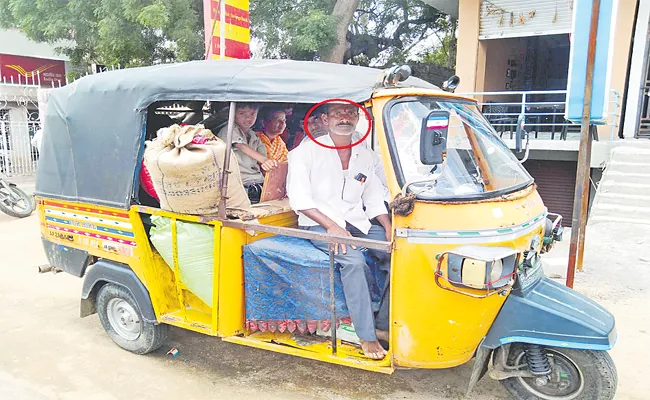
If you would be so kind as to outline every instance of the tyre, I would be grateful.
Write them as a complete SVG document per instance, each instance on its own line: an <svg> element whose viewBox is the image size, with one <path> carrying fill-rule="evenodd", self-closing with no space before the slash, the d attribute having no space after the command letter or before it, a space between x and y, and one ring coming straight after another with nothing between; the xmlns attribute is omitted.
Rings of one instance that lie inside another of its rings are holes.
<svg viewBox="0 0 650 400"><path fill-rule="evenodd" d="M108 336L120 347L136 354L146 354L159 348L166 339L169 326L162 323L158 325L144 321L140 308L131 293L124 287L113 284L106 284L100 290L97 296L97 310L100 321Z"/></svg>
<svg viewBox="0 0 650 400"><path fill-rule="evenodd" d="M519 377L509 378L501 381L505 388L514 400L610 400L614 398L617 385L617 373L613 361L607 352L599 351L544 347L552 368L550 379L534 377L528 378ZM525 353L522 344L512 345L508 361L509 366L526 365Z"/></svg>
<svg viewBox="0 0 650 400"><path fill-rule="evenodd" d="M22 218L27 217L32 214L34 207L33 198L20 189L15 186L0 186L0 200L0 211L1 211L13 217Z"/></svg>

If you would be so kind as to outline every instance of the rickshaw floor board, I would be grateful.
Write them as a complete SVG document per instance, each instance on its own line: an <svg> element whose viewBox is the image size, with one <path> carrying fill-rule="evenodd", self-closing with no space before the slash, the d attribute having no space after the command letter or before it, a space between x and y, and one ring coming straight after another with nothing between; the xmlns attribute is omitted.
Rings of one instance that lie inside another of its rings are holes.
<svg viewBox="0 0 650 400"><path fill-rule="evenodd" d="M245 337L239 336L223 337L224 341L248 346L284 354L296 356L319 361L325 361L335 364L388 374L392 374L395 370L391 365L392 352L389 352L383 360L372 360L364 356L360 347L344 343L339 340L337 344L337 355L331 354L331 344L330 339L311 336L295 336L289 333L256 332Z"/></svg>

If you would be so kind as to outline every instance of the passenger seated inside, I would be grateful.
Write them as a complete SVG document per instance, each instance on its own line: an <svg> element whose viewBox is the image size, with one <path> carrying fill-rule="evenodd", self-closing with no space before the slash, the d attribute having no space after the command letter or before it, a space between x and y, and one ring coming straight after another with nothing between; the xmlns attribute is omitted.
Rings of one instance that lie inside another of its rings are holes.
<svg viewBox="0 0 650 400"><path fill-rule="evenodd" d="M381 184L375 173L375 161L369 148L361 145L350 147L359 117L358 107L348 104L328 104L322 121L326 124L328 135L321 136L321 143L339 147L339 149L324 148L311 140L306 140L289 153L289 169L287 181L287 191L291 207L299 216L298 223L301 229L341 236L350 236L384 241L391 240L392 225L384 202L384 196ZM337 245L333 247L335 260L339 266L347 306L364 354L373 359L383 359L387 353L378 340L388 340L388 314L390 254L381 251L369 250L376 259L379 276L385 277L379 306L376 315L371 302L371 283L365 271L370 270L362 251L353 246ZM313 240L313 244L323 252L329 252L328 242ZM370 220L375 218L380 225L372 225Z"/></svg>
<svg viewBox="0 0 650 400"><path fill-rule="evenodd" d="M262 171L270 171L278 166L278 162L267 157L267 152L266 147L252 128L256 121L259 108L258 104L246 103L238 103L236 107L234 129L233 127L232 144L234 153L238 161L242 181L250 200L254 204L259 203L262 193L264 178ZM219 132L217 136L226 142L227 139L227 126L224 126Z"/></svg>
<svg viewBox="0 0 650 400"><path fill-rule="evenodd" d="M268 159L274 160L280 163L287 161L288 151L285 143L280 135L284 133L287 125L286 117L286 113L284 109L278 108L272 106L263 108L262 127L262 131L257 133L258 137L265 146Z"/></svg>

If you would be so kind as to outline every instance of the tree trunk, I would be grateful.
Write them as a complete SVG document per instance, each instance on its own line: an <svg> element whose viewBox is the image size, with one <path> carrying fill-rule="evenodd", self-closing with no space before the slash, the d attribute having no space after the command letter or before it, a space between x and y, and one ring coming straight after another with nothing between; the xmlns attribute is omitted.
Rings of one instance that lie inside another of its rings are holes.
<svg viewBox="0 0 650 400"><path fill-rule="evenodd" d="M354 13L360 2L360 0L337 0L333 10L332 15L338 23L336 32L337 36L337 43L328 54L324 55L322 59L324 61L336 63L343 63L345 53L349 44L346 39L346 35Z"/></svg>

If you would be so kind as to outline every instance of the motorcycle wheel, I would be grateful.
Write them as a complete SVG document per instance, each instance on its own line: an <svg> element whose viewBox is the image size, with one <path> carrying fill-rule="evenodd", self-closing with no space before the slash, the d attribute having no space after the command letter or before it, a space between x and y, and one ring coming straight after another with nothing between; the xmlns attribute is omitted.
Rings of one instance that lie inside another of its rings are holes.
<svg viewBox="0 0 650 400"><path fill-rule="evenodd" d="M30 216L34 210L34 203L31 196L15 186L9 186L7 187L0 187L4 200L0 200L0 210L8 215L18 218L24 218Z"/></svg>

